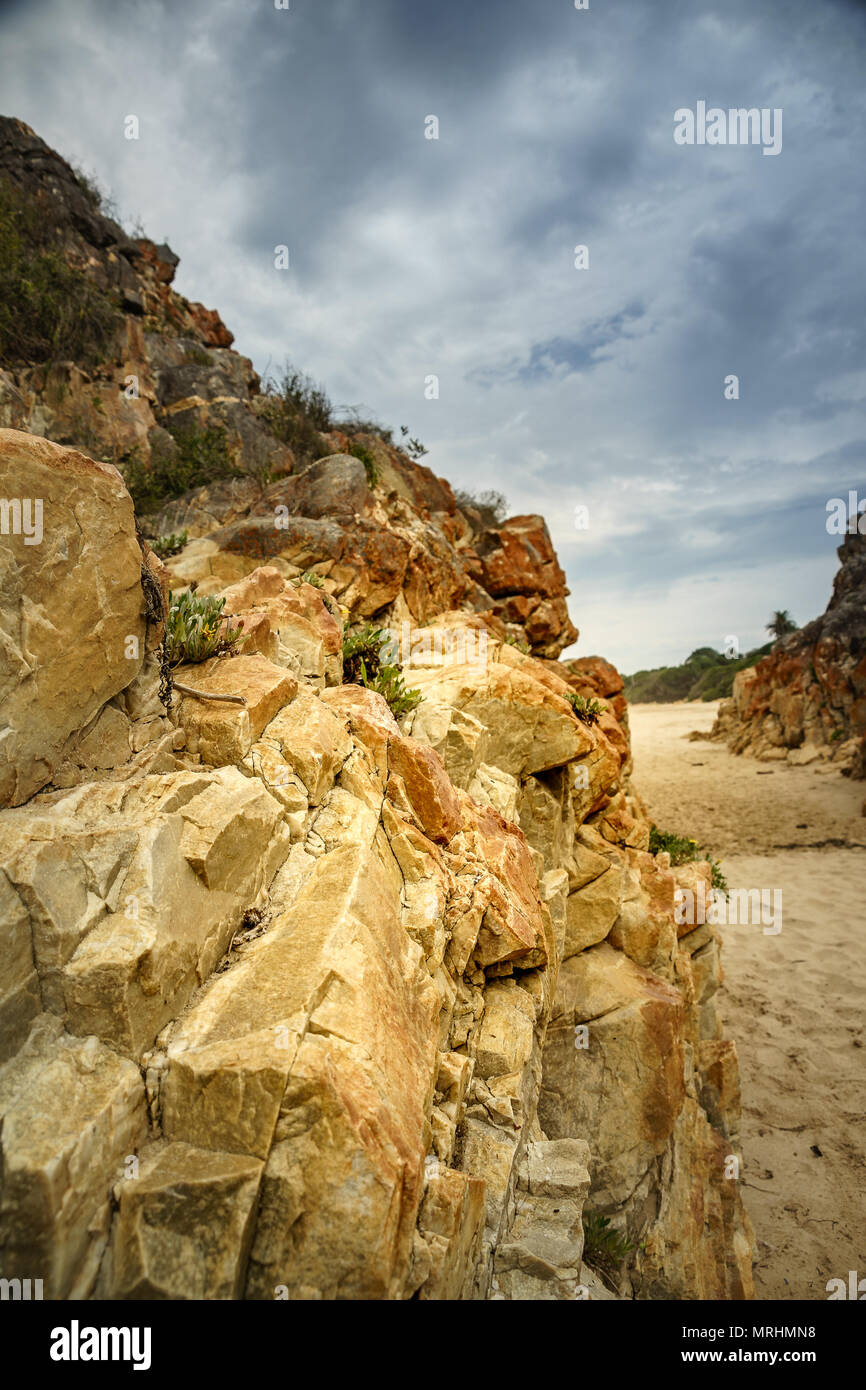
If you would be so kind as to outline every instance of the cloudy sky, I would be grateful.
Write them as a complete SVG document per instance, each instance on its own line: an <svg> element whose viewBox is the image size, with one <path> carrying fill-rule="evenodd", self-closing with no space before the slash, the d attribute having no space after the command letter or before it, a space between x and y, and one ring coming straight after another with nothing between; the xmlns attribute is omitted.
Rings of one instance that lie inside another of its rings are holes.
<svg viewBox="0 0 866 1390"><path fill-rule="evenodd" d="M281 10L270 0L30 0L0 5L0 111L18 116L111 191L123 215L181 255L176 287L219 311L259 370L288 358L326 386L332 399L409 429L429 447L427 463L457 486L504 491L512 512L542 511L568 574L579 654L604 653L626 671L681 660L697 645L758 644L771 611L784 606L802 623L824 610L838 561L825 525L828 498L866 489L866 178L866 6L845 0L590 0L586 11L567 0L292 0ZM768 157L759 145L677 145L674 111L706 106L782 109L782 152ZM289 246L290 270L275 269L275 245ZM140 139L124 138L126 116L138 116ZM739 377L739 400L724 399L728 375ZM425 378L439 378L439 399L425 399ZM575 246L588 246L588 269L575 268ZM439 139L424 138L435 115Z"/></svg>

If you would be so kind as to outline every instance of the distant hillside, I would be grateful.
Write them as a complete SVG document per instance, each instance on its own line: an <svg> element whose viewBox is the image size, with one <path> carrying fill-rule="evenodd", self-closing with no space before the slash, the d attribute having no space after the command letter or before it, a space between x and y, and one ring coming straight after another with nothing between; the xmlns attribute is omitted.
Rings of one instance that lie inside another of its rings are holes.
<svg viewBox="0 0 866 1390"><path fill-rule="evenodd" d="M724 654L709 647L697 648L681 665L640 671L625 678L624 694L631 703L664 702L699 699L709 701L730 696L734 678L737 672L754 664L773 649L773 641L736 659L727 658Z"/></svg>

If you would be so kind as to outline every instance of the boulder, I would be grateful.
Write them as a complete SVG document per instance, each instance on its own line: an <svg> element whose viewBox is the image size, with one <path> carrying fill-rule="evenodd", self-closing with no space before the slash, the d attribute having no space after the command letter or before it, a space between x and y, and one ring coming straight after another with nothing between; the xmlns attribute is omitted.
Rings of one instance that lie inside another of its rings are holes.
<svg viewBox="0 0 866 1390"><path fill-rule="evenodd" d="M268 507L286 506L289 514L317 518L330 516L344 517L351 521L364 507L370 495L366 471L362 461L349 454L338 454L317 460L299 474L270 486L263 495L262 504Z"/></svg>
<svg viewBox="0 0 866 1390"><path fill-rule="evenodd" d="M145 659L145 601L141 586L142 554L135 533L132 502L117 469L36 437L11 430L0 430L0 526L0 640L4 653L0 690L4 724L0 745L0 805L19 805L52 780L68 738L89 723L107 702L133 681Z"/></svg>
<svg viewBox="0 0 866 1390"><path fill-rule="evenodd" d="M146 1136L147 1124L144 1087L139 1068L94 1039L66 1036L59 1020L48 1015L36 1021L24 1047L0 1072L0 1164L4 1180L0 1189L0 1236L4 1278L43 1278L45 1298L61 1300L86 1296L96 1274L110 1218L111 1189Z"/></svg>
<svg viewBox="0 0 866 1390"><path fill-rule="evenodd" d="M130 1300L225 1300L242 1298L245 1270L253 1228L262 1168L260 1160L162 1141L149 1145L113 1191L118 1210L112 1226L110 1246L100 1273L97 1297Z"/></svg>
<svg viewBox="0 0 866 1390"><path fill-rule="evenodd" d="M220 766L241 761L269 723L295 696L298 688L297 679L259 654L231 658L213 658L206 662L178 667L173 674L177 680L193 689L214 695L231 695L243 697L244 704L202 699L179 692L178 719L186 734L187 747L212 766Z"/></svg>

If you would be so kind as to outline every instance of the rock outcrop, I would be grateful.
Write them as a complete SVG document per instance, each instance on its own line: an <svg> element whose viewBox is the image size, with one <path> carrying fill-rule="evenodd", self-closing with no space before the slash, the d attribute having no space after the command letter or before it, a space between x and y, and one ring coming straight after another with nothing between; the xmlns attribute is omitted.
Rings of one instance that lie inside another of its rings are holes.
<svg viewBox="0 0 866 1390"><path fill-rule="evenodd" d="M455 607L488 613L507 632L541 656L555 657L578 637L565 605L568 591L543 517L522 516L489 526L474 509L458 510L450 485L378 434L330 426L319 431L321 457L307 468L273 424L273 398L265 391L249 360L229 349L233 338L216 314L180 296L171 286L179 260L169 248L131 235L105 214L80 177L21 121L0 117L0 181L15 189L52 233L51 247L95 286L115 308L114 326L98 361L0 362L0 425L41 435L114 465L150 499L143 526L149 536L186 532L191 542L173 567L176 575L211 592L265 564L278 567L288 577L313 568L329 580L329 590L354 619L375 615L380 622L425 624L438 613ZM191 458L209 460L214 475L167 503L150 496L152 479L182 479ZM374 469L370 474L351 448L365 452Z"/></svg>
<svg viewBox="0 0 866 1390"><path fill-rule="evenodd" d="M563 577L542 519L522 516L493 526L456 507L450 487L379 436L332 431L306 468L270 430L251 365L231 351L219 319L173 294L171 253L126 235L84 201L72 172L20 122L1 122L0 176L34 185L70 259L79 252L118 300L118 340L100 365L9 366L0 380L0 477L21 508L0 537L0 628L5 651L0 776L0 927L5 963L0 1001L0 1275L42 1279L50 1299L527 1299L751 1297L752 1238L739 1193L737 1061L718 1014L719 950L713 926L676 924L673 893L710 870L649 854L649 824L633 787L623 680L603 659L556 660L573 637ZM141 536L125 481L132 446L146 471L175 414L205 433L218 420L241 467L163 504L150 535L187 530L187 544L162 567ZM161 657L167 590L194 583L244 625L237 653L174 670L184 686L166 706ZM403 675L422 700L398 720L380 693L343 681L343 634L361 618L401 633ZM575 694L602 700L600 716L577 717ZM617 1235L617 1260L602 1255L604 1217ZM124 395L126 375L143 384L139 396Z"/></svg>
<svg viewBox="0 0 866 1390"><path fill-rule="evenodd" d="M338 682L341 626L324 591L263 565L224 589L229 610L247 615L254 649L177 673L203 692L242 694L244 706L184 697L167 714L158 701L158 654L150 652L132 507L114 470L16 431L1 435L0 456L14 496L44 491L51 555L76 557L75 578L46 587L43 549L6 536L3 617L8 632L41 594L40 632L51 633L73 598L101 639L58 703L41 712L39 666L18 686L28 717L4 739L10 805L0 813L5 977L2 1006L0 1249L7 1278L43 1270L51 1298L582 1298L603 1290L583 1266L583 1212L609 1215L629 1252L619 1293L655 1297L746 1297L750 1291L750 1235L736 1185L737 1062L714 1007L720 967L711 927L678 936L672 904L677 873L648 851L648 826L629 788L627 734L609 705L596 726L579 721L568 698L575 681L616 688L616 672L594 661L588 670L535 659L489 632L483 615L451 611L427 628L429 657L413 649L411 680L424 699L399 725L380 694ZM59 480L70 475L115 499L110 530L101 511L43 487L46 456ZM486 633L485 660L443 661L449 635ZM121 665L130 628L140 657Z"/></svg>
<svg viewBox="0 0 866 1390"><path fill-rule="evenodd" d="M866 778L866 535L857 531L847 534L838 551L841 563L826 613L780 641L758 664L735 675L732 699L722 703L711 737L728 742L733 752L746 752L760 759L802 764L822 760L834 763L850 775Z"/></svg>

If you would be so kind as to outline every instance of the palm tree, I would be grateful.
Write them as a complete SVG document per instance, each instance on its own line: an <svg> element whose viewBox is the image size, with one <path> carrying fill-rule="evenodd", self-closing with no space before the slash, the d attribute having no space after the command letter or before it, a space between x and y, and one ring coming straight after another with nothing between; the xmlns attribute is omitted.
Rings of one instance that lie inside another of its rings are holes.
<svg viewBox="0 0 866 1390"><path fill-rule="evenodd" d="M787 610L776 610L770 621L766 626L766 630L772 634L777 641L798 629Z"/></svg>

